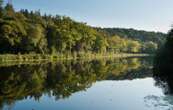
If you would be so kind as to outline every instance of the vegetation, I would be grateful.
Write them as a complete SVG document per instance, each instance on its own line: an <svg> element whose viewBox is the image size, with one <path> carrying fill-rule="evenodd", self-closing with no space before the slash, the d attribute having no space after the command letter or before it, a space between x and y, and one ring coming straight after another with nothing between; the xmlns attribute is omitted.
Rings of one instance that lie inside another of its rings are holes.
<svg viewBox="0 0 173 110"><path fill-rule="evenodd" d="M160 68L161 69L163 69L163 71L167 71L172 70L173 64L173 56L172 58L173 54L173 50L172 52L173 48L173 30L171 30L168 34L167 40L164 46L158 50L157 54L155 58L155 62L156 66Z"/></svg>
<svg viewBox="0 0 173 110"><path fill-rule="evenodd" d="M151 41L150 43L142 42L136 39L127 38L123 37L118 34L114 35L109 35L104 32L99 31L96 29L84 23L77 22L68 17L62 16L41 15L40 11L33 11L23 10L16 12L11 4L7 4L7 5L3 7L1 1L0 3L0 54L50 54L57 55L59 54L72 55L76 54L76 56L80 56L80 53L90 53L94 54L99 53L154 53L157 48L157 44ZM160 35L158 38L159 40L165 34L152 34L155 36ZM150 37L148 34L145 36Z"/></svg>
<svg viewBox="0 0 173 110"><path fill-rule="evenodd" d="M168 34L168 35L165 45L160 49L158 51L154 61L154 76L156 80L156 85L157 85L162 88L163 88L163 89L166 95L167 94L173 94L173 82L172 82L173 76L172 72L173 70L173 50L172 52L173 48L173 28Z"/></svg>
<svg viewBox="0 0 173 110"><path fill-rule="evenodd" d="M164 33L158 32L150 32L139 30L131 29L115 28L96 28L97 30L105 33L109 35L110 36L116 35L120 36L124 38L129 38L135 40L137 40L143 42L152 42L160 46L164 45L164 44L166 40L166 36L168 36Z"/></svg>

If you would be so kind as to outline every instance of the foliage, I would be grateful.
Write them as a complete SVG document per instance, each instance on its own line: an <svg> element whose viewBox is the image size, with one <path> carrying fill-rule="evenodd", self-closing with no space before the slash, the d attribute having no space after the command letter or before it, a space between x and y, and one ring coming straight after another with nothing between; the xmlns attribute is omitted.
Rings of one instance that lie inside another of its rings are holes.
<svg viewBox="0 0 173 110"><path fill-rule="evenodd" d="M160 49L158 51L155 57L154 64L154 74L153 74L156 81L156 85L162 88L165 94L171 94L172 96L173 92L173 73L172 75L173 67L173 50L172 52L173 48L173 28L168 34L168 35L165 45Z"/></svg>
<svg viewBox="0 0 173 110"><path fill-rule="evenodd" d="M143 46L143 51L147 53L155 53L156 52L158 48L158 44L155 43L151 41L147 42L145 42Z"/></svg>
<svg viewBox="0 0 173 110"><path fill-rule="evenodd" d="M158 32L150 32L139 30L131 29L115 28L96 28L98 31L106 33L108 35L112 36L117 35L121 37L136 40L143 42L147 42L151 41L155 43L160 46L164 45L164 44L166 40L166 36L168 36L164 33Z"/></svg>
<svg viewBox="0 0 173 110"><path fill-rule="evenodd" d="M99 53L105 53L109 52L120 53L118 52L125 53L136 53L149 52L149 53L153 52L156 48L155 44L151 45L142 42L136 39L122 37L118 33L117 35L111 34L106 34L106 32L102 32L84 23L77 22L68 17L63 16L59 16L41 15L40 11L35 11L22 10L18 12L14 10L12 5L8 4L4 7L1 8L2 16L0 16L0 54L10 54L12 53L17 54L21 53L22 54L34 53L41 54L67 54L84 52ZM147 49L143 49L142 47L151 48L151 52ZM153 34L156 35L164 36L163 34ZM162 37L157 36L160 38ZM1 6L1 1L0 4Z"/></svg>

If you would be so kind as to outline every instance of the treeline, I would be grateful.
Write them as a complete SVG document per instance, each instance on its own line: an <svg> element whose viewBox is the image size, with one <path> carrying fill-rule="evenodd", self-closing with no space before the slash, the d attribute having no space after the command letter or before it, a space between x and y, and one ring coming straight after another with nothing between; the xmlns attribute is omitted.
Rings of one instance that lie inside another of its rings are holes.
<svg viewBox="0 0 173 110"><path fill-rule="evenodd" d="M159 44L159 46L163 45L164 44L166 40L167 34L159 32L149 32L141 30L130 29L118 28L96 28L97 30L105 33L110 36L116 35L120 36L124 38L129 38L134 40L138 40L142 42L148 42L152 41L154 43Z"/></svg>
<svg viewBox="0 0 173 110"><path fill-rule="evenodd" d="M84 53L88 52L97 53L104 53L108 52L119 53L154 53L158 46L157 43L151 42L142 42L138 40L129 38L123 38L117 34L118 35L109 35L104 32L99 31L96 29L84 23L77 22L68 17L62 16L41 15L40 11L33 11L23 10L16 12L11 4L8 4L5 6L2 5L2 0L0 0L0 54L4 54L8 53L13 54L25 54L34 53L45 54L68 53L79 53L83 52Z"/></svg>

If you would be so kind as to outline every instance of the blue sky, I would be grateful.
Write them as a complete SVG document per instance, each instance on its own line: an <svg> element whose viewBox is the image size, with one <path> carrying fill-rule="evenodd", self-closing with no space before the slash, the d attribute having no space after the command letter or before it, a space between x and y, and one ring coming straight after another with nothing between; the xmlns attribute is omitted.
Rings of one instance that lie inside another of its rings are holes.
<svg viewBox="0 0 173 110"><path fill-rule="evenodd" d="M77 21L88 22L86 23L93 26L106 27L114 27L133 28L141 30L156 31L166 32L170 29L172 24L173 24L173 0L13 0L13 5L16 10L23 9L35 10L39 10L43 13L51 14L55 15L56 14L69 16L73 19Z"/></svg>

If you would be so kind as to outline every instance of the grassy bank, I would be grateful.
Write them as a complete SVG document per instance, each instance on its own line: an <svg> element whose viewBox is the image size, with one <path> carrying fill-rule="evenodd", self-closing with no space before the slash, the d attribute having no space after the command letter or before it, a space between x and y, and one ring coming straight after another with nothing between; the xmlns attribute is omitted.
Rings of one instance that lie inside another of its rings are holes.
<svg viewBox="0 0 173 110"><path fill-rule="evenodd" d="M93 53L77 53L79 54L73 53L75 54L54 54L50 55L36 54L21 54L23 55L19 54L15 55L16 54L8 54L0 55L0 62L6 62L15 61L26 62L43 61L50 61L63 60L80 59L94 59L111 58L117 58L134 57L146 57L151 55L147 54L133 54L123 53L119 54L107 53L103 54Z"/></svg>

